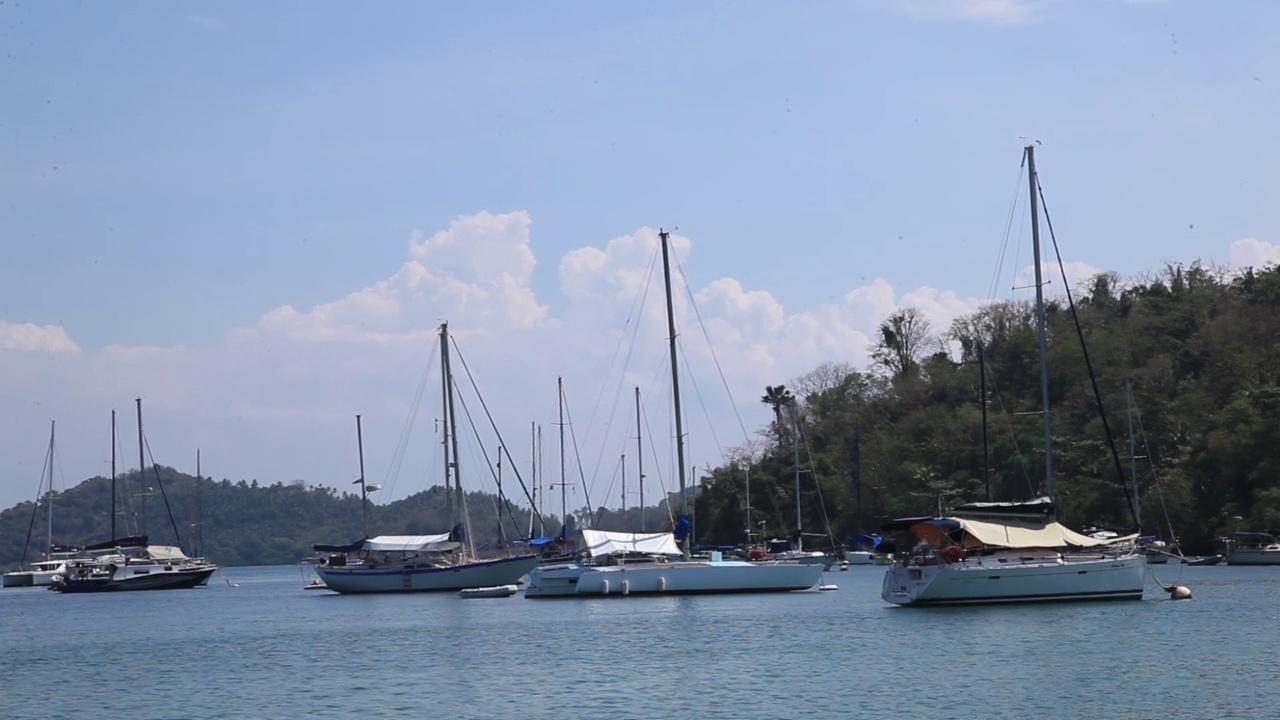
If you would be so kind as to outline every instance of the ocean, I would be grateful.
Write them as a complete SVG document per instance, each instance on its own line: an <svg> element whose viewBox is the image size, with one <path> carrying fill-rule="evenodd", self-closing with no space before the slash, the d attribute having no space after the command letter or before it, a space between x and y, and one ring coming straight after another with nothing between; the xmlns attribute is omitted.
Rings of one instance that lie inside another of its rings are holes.
<svg viewBox="0 0 1280 720"><path fill-rule="evenodd" d="M348 596L302 589L313 576L308 566L223 568L204 589L79 595L15 588L0 590L0 718L476 718L568 719L717 718L740 720L791 718L1280 718L1276 648L1280 568L1165 566L1153 568L1162 583L1187 585L1194 599L1174 602L1152 581L1144 601L916 609L888 606L878 597L884 568L864 565L826 574L838 591L765 595L527 600L523 597L461 600L455 593Z"/></svg>

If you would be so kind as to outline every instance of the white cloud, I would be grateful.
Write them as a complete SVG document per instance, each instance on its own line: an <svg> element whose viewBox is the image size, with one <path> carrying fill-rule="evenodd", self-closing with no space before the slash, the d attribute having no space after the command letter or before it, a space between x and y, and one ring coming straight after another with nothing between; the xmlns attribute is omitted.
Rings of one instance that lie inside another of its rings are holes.
<svg viewBox="0 0 1280 720"><path fill-rule="evenodd" d="M32 323L13 324L0 321L0 350L11 350L31 352L70 353L79 353L80 349L62 327L52 325L38 326Z"/></svg>
<svg viewBox="0 0 1280 720"><path fill-rule="evenodd" d="M661 424L670 414L666 316L657 231L651 227L566 253L559 261L560 292L552 303L538 297L531 283L535 266L529 213L483 214L459 217L441 232L412 234L404 263L378 282L309 308L286 305L267 310L254 325L229 330L225 343L212 347L110 347L82 354L59 327L0 324L4 347L49 350L56 353L18 353L0 377L0 401L73 421L66 431L81 454L63 461L69 478L102 472L97 436L111 406L127 410L136 394L146 397L148 438L159 462L187 468L200 446L215 476L287 482L297 478L345 489L355 464L353 414L363 414L367 473L383 482L411 407L422 406L399 487L389 489L380 502L438 483L438 464L428 457L439 441L429 436L439 415L439 379L415 397L429 358L438 352L437 323L446 318L464 356L455 357L455 376L465 389L472 373L507 440L526 448L531 420L555 434L557 377L563 377L587 476L603 476L591 493L600 493L628 437L634 437L633 410L619 411L633 384L641 386L649 421ZM899 307L916 306L941 330L955 315L976 309L979 301L929 287L899 293L883 278L845 292L839 301L808 309L787 309L769 290L748 287L734 277L722 277L687 292L678 284L675 299L692 463L719 463L719 448L741 443L767 420L768 411L757 400L765 385L783 382L830 360L866 365L868 345L878 323ZM40 445L39 426L24 412L0 426L0 453L11 458ZM672 235L673 269L694 256L692 239ZM478 488L491 486L476 454L469 476ZM479 427L488 425L474 400L465 410ZM656 438L671 432L652 426Z"/></svg>
<svg viewBox="0 0 1280 720"><path fill-rule="evenodd" d="M1043 8L1049 3L1045 0L893 0L894 7L900 12L922 20L953 20L972 21L1003 25L1014 25L1032 23L1043 19Z"/></svg>
<svg viewBox="0 0 1280 720"><path fill-rule="evenodd" d="M1228 257L1230 265L1241 268L1246 267L1261 268L1268 265L1280 263L1280 245L1273 244L1259 239L1250 237L1235 241L1230 245Z"/></svg>

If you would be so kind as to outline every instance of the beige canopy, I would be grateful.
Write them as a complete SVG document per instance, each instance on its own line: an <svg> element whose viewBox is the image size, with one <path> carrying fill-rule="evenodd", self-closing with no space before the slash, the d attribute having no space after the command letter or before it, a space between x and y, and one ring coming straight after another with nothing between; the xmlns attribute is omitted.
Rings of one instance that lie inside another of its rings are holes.
<svg viewBox="0 0 1280 720"><path fill-rule="evenodd" d="M947 531L959 528L965 531L963 545L967 547L1044 548L1077 547L1090 548L1135 541L1137 535L1109 538L1093 538L1074 531L1055 521L1044 522L1033 520L1011 519L998 521L951 517L923 521L912 526L911 531L918 537L927 541L932 545L941 545Z"/></svg>

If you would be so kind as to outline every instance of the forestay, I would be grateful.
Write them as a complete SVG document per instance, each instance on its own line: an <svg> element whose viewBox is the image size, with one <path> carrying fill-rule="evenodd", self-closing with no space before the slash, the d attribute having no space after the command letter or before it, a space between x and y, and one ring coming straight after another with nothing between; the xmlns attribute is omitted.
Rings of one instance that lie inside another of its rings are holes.
<svg viewBox="0 0 1280 720"><path fill-rule="evenodd" d="M656 533L644 534L613 532L583 529L582 535L592 557L631 553L679 556L682 552L671 533Z"/></svg>

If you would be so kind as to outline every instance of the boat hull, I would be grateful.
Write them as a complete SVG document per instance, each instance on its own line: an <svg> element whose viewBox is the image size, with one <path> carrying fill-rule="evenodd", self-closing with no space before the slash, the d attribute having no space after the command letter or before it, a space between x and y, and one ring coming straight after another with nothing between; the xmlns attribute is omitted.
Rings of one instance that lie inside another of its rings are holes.
<svg viewBox="0 0 1280 720"><path fill-rule="evenodd" d="M1268 548L1266 549L1232 549L1225 556L1225 562L1229 565L1280 565L1280 548Z"/></svg>
<svg viewBox="0 0 1280 720"><path fill-rule="evenodd" d="M54 588L64 593L113 592L174 589L188 589L206 584L211 576L216 570L216 566L175 569L171 571L161 571L121 574L118 570L115 574L95 573L81 577L69 576L54 584Z"/></svg>
<svg viewBox="0 0 1280 720"><path fill-rule="evenodd" d="M371 593L457 591L470 588L499 586L515 584L526 574L539 565L538 555L525 555L442 567L391 566L373 567L360 563L343 566L318 565L315 569L318 575L328 588L340 593Z"/></svg>
<svg viewBox="0 0 1280 720"><path fill-rule="evenodd" d="M714 594L800 591L814 588L821 580L823 569L822 564L778 563L758 563L730 561L655 563L598 567L578 564L539 567L532 572L525 593L526 598L627 596L633 595Z"/></svg>
<svg viewBox="0 0 1280 720"><path fill-rule="evenodd" d="M874 553L867 551L847 551L843 561L850 565L873 565L875 560Z"/></svg>
<svg viewBox="0 0 1280 720"><path fill-rule="evenodd" d="M892 604L908 606L1011 603L1129 599L1140 600L1143 594L1147 564L1142 554L1116 557L1063 558L1055 560L999 564L983 563L979 557L952 564L893 564L886 572L882 588L882 599Z"/></svg>
<svg viewBox="0 0 1280 720"><path fill-rule="evenodd" d="M3 587L30 587L34 586L33 575L31 571L16 571L3 574Z"/></svg>

